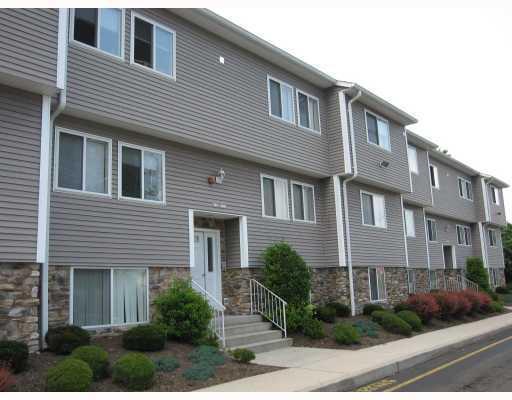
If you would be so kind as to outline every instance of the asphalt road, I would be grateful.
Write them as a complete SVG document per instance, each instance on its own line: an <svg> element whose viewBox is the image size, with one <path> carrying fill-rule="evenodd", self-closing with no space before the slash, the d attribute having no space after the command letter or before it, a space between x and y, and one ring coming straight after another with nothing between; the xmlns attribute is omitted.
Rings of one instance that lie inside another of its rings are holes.
<svg viewBox="0 0 512 400"><path fill-rule="evenodd" d="M377 381L356 389L356 391L370 392L368 391L434 392L512 392L512 328L490 338L489 338L447 353L429 361L385 379Z"/></svg>

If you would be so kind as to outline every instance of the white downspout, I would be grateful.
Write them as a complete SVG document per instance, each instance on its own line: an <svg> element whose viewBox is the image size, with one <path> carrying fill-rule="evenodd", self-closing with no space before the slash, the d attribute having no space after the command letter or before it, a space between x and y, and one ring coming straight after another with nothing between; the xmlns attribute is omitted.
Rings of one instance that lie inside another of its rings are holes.
<svg viewBox="0 0 512 400"><path fill-rule="evenodd" d="M355 297L353 277L352 253L351 248L350 227L348 206L347 183L355 179L358 175L356 151L355 150L355 138L353 126L352 104L360 98L363 92L358 91L357 95L350 100L348 104L348 108L350 132L352 153L353 160L352 165L352 176L343 181L343 197L345 217L347 253L347 259L349 279L349 285L351 309L352 316L355 316L356 312L355 307Z"/></svg>

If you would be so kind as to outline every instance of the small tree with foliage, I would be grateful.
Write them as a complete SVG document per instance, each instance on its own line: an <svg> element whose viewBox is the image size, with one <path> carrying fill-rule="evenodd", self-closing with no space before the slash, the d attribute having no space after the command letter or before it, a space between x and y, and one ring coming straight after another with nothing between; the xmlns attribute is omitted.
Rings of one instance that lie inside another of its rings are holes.
<svg viewBox="0 0 512 400"><path fill-rule="evenodd" d="M301 256L288 244L284 242L280 242L270 246L265 250L263 255L264 265L264 284L271 290L281 297L291 305L302 306L309 303L309 295L311 287L311 274L310 270Z"/></svg>
<svg viewBox="0 0 512 400"><path fill-rule="evenodd" d="M489 278L488 273L484 267L482 259L478 257L468 257L466 260L466 277L470 280L474 282L483 290L490 293Z"/></svg>
<svg viewBox="0 0 512 400"><path fill-rule="evenodd" d="M507 284L512 282L512 224L508 223L502 230L502 242L504 254L505 262L505 275Z"/></svg>

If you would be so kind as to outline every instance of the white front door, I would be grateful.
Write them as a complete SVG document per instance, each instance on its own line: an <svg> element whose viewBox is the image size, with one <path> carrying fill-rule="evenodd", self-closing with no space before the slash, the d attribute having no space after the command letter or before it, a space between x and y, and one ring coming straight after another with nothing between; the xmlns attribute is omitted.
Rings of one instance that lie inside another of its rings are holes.
<svg viewBox="0 0 512 400"><path fill-rule="evenodd" d="M194 233L195 253L195 264L192 269L192 279L205 289L222 304L221 278L220 245L220 233L218 230L196 229Z"/></svg>

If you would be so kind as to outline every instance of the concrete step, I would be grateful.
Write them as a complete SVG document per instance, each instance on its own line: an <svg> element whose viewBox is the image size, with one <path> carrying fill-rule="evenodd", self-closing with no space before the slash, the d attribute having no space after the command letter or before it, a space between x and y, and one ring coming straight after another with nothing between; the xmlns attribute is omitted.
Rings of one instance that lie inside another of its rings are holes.
<svg viewBox="0 0 512 400"><path fill-rule="evenodd" d="M252 333L247 333L239 335L231 336L226 336L226 346L230 348L239 347L244 347L249 344L258 342L262 342L274 340L282 338L282 332L279 330L269 330L260 332Z"/></svg>
<svg viewBox="0 0 512 400"><path fill-rule="evenodd" d="M251 343L242 347L251 350L255 353L261 353L282 348L292 346L293 342L293 338L283 338L279 339L273 340Z"/></svg>
<svg viewBox="0 0 512 400"><path fill-rule="evenodd" d="M257 322L255 323L251 323L236 325L225 326L225 334L227 337L232 336L240 335L248 333L254 333L258 332L267 331L272 328L272 324L269 322Z"/></svg>
<svg viewBox="0 0 512 400"><path fill-rule="evenodd" d="M259 315L242 315L238 316L234 315L227 315L229 316L225 316L225 327L236 325L250 324L251 323L262 322L262 317Z"/></svg>

